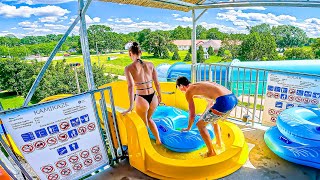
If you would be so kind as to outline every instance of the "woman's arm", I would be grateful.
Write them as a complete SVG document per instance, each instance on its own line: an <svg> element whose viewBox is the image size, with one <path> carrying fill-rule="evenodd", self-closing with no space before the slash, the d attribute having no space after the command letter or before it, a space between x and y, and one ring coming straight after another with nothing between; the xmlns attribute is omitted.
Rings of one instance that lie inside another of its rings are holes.
<svg viewBox="0 0 320 180"><path fill-rule="evenodd" d="M156 89L158 96L158 100L160 104L161 101L161 92L160 85L158 80L158 76L153 64L152 65L153 70L152 72L152 76Z"/></svg>
<svg viewBox="0 0 320 180"><path fill-rule="evenodd" d="M127 66L125 69L125 75L127 80L128 86L128 92L130 104L129 109L126 111L122 113L125 114L133 110L134 104L134 98L133 83L134 83L133 80L132 76L129 71Z"/></svg>

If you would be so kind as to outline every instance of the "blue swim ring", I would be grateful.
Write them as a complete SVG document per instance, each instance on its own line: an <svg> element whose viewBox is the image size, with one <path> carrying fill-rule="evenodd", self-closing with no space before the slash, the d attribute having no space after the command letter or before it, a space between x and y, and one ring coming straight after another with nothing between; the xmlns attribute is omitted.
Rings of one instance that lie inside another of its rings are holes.
<svg viewBox="0 0 320 180"><path fill-rule="evenodd" d="M312 145L307 145L294 142L293 139L290 139L282 134L276 126L274 126L267 130L264 136L264 141L265 139L266 144L270 149L271 150L280 157L288 161L295 163L312 167L320 169L320 147L319 147Z"/></svg>
<svg viewBox="0 0 320 180"><path fill-rule="evenodd" d="M277 126L279 130L282 134L290 139L295 142L302 144L311 145L320 147L320 109L313 107L296 107L285 110L278 117L277 122Z"/></svg>
<svg viewBox="0 0 320 180"><path fill-rule="evenodd" d="M187 132L181 132L180 129L188 127L188 112L182 110L174 107L166 106L158 106L155 111L152 117L154 121L157 126L161 140L164 146L169 149L173 151L180 152L190 152L199 149L205 145L199 132L195 124L199 121L199 116L196 116L194 124L191 130ZM207 128L212 139L214 138L214 132L212 126L208 124ZM149 128L148 129L150 138L155 139Z"/></svg>

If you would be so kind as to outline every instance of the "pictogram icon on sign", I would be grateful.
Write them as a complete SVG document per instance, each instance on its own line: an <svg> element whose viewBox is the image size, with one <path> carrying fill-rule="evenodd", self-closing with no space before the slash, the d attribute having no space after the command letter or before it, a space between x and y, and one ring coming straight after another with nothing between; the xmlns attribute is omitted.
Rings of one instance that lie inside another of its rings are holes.
<svg viewBox="0 0 320 180"><path fill-rule="evenodd" d="M34 147L39 150L44 149L46 146L46 142L42 140L38 140L40 141L36 141L34 144Z"/></svg>
<svg viewBox="0 0 320 180"><path fill-rule="evenodd" d="M27 132L29 133L21 134L21 136L24 141L24 142L28 142L34 140L35 138L34 134L32 133L34 132Z"/></svg>
<svg viewBox="0 0 320 180"><path fill-rule="evenodd" d="M37 137L38 138L42 138L48 135L48 134L45 128L41 128L43 129L36 130L35 133Z"/></svg>
<svg viewBox="0 0 320 180"><path fill-rule="evenodd" d="M54 174L51 174L47 176L48 180L58 180L59 179L59 175L56 173L52 173Z"/></svg>
<svg viewBox="0 0 320 180"><path fill-rule="evenodd" d="M280 97L280 93L274 93L274 98L278 99Z"/></svg>
<svg viewBox="0 0 320 180"><path fill-rule="evenodd" d="M289 89L289 94L295 94L296 93L296 89Z"/></svg>
<svg viewBox="0 0 320 180"><path fill-rule="evenodd" d="M97 154L94 156L94 160L98 162L102 160L102 155L101 154Z"/></svg>
<svg viewBox="0 0 320 180"><path fill-rule="evenodd" d="M68 133L69 137L72 138L79 136L78 135L78 133L76 129L71 129L73 130L69 130Z"/></svg>
<svg viewBox="0 0 320 180"><path fill-rule="evenodd" d="M67 133L62 133L58 135L58 137L59 141L63 142L68 140L68 137Z"/></svg>
<svg viewBox="0 0 320 180"><path fill-rule="evenodd" d="M26 153L30 153L34 151L35 150L32 144L25 144L27 145L23 145L21 148L22 151Z"/></svg>
<svg viewBox="0 0 320 180"><path fill-rule="evenodd" d="M283 111L279 110L274 112L276 113L274 114L278 115Z"/></svg>
<svg viewBox="0 0 320 180"><path fill-rule="evenodd" d="M275 114L275 110L273 109L269 109L268 111L269 115L274 115Z"/></svg>
<svg viewBox="0 0 320 180"><path fill-rule="evenodd" d="M68 153L68 152L66 147L62 147L58 149L57 150L57 151L59 155L63 155L67 153Z"/></svg>
<svg viewBox="0 0 320 180"><path fill-rule="evenodd" d="M85 134L87 130L85 126L82 126L78 128L78 132L80 135L84 135Z"/></svg>
<svg viewBox="0 0 320 180"><path fill-rule="evenodd" d="M68 163L64 160L60 160L56 162L55 165L57 168L64 168L67 164Z"/></svg>
<svg viewBox="0 0 320 180"><path fill-rule="evenodd" d="M54 134L59 132L59 129L57 125L54 125L47 127L47 129L50 134Z"/></svg>
<svg viewBox="0 0 320 180"><path fill-rule="evenodd" d="M267 91L267 97L271 97L269 98L273 97L274 93L273 95L273 92L269 91L268 93Z"/></svg>
<svg viewBox="0 0 320 180"><path fill-rule="evenodd" d="M81 163L76 163L78 164L73 165L73 169L76 171L77 171L81 170L83 166L82 165Z"/></svg>
<svg viewBox="0 0 320 180"><path fill-rule="evenodd" d="M71 119L70 122L73 128L74 127L81 125L80 124L80 119L78 118L73 118L75 119Z"/></svg>
<svg viewBox="0 0 320 180"><path fill-rule="evenodd" d="M71 173L71 169L69 168L64 168L66 169L62 169L60 172L61 175L64 176L69 176Z"/></svg>
<svg viewBox="0 0 320 180"><path fill-rule="evenodd" d="M271 117L271 121L274 122L276 122L276 117Z"/></svg>
<svg viewBox="0 0 320 180"><path fill-rule="evenodd" d="M80 119L83 124L84 123L91 121L90 120L88 114L84 114L86 115L80 116Z"/></svg>
<svg viewBox="0 0 320 180"><path fill-rule="evenodd" d="M89 123L87 127L88 130L91 131L95 130L95 125L96 127L95 123L91 122L93 123Z"/></svg>
<svg viewBox="0 0 320 180"><path fill-rule="evenodd" d="M303 98L303 102L306 104L310 103L310 99L308 98Z"/></svg>
<svg viewBox="0 0 320 180"><path fill-rule="evenodd" d="M90 166L93 162L93 160L89 158L90 159L85 159L84 162L85 167L86 166Z"/></svg>
<svg viewBox="0 0 320 180"><path fill-rule="evenodd" d="M312 98L311 103L315 105L319 104L319 101L317 99L313 99Z"/></svg>
<svg viewBox="0 0 320 180"><path fill-rule="evenodd" d="M48 165L41 167L41 171L44 173L49 174L54 171L54 167L51 165Z"/></svg>
<svg viewBox="0 0 320 180"><path fill-rule="evenodd" d="M48 145L49 146L56 144L57 144L57 140L58 141L56 137L49 137L46 141L46 142Z"/></svg>
<svg viewBox="0 0 320 180"><path fill-rule="evenodd" d="M72 163L77 163L79 161L79 157L76 155L71 156L69 158L69 162Z"/></svg>
<svg viewBox="0 0 320 180"><path fill-rule="evenodd" d="M89 157L90 154L88 150L83 150L85 151L80 152L80 157L84 159L88 157Z"/></svg>
<svg viewBox="0 0 320 180"><path fill-rule="evenodd" d="M98 145L93 147L92 146L91 151L93 153L98 153L100 151L100 147Z"/></svg>
<svg viewBox="0 0 320 180"><path fill-rule="evenodd" d="M299 96L296 96L295 99L296 102L301 102L302 100L303 99Z"/></svg>
<svg viewBox="0 0 320 180"><path fill-rule="evenodd" d="M288 97L288 101L293 101L294 100L294 96L293 95L289 95Z"/></svg>
<svg viewBox="0 0 320 180"><path fill-rule="evenodd" d="M69 129L70 127L70 126L69 122L68 122L64 121L66 122L61 122L59 125L60 129L64 131Z"/></svg>

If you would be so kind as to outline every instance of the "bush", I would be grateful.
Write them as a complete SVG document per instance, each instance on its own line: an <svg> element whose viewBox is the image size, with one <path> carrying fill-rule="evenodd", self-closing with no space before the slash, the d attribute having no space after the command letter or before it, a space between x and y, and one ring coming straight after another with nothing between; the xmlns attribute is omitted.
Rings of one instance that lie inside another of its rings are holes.
<svg viewBox="0 0 320 180"><path fill-rule="evenodd" d="M181 59L179 55L178 50L175 50L173 56L172 55L172 60L180 60Z"/></svg>
<svg viewBox="0 0 320 180"><path fill-rule="evenodd" d="M304 48L289 48L284 51L284 55L286 59L314 59L315 57L315 55L311 48L310 49Z"/></svg>
<svg viewBox="0 0 320 180"><path fill-rule="evenodd" d="M188 52L185 57L184 60L185 61L191 61L192 60L191 56L192 55Z"/></svg>
<svg viewBox="0 0 320 180"><path fill-rule="evenodd" d="M204 63L205 60L204 55L204 51L202 46L199 46L198 50L197 51L197 62L200 63Z"/></svg>
<svg viewBox="0 0 320 180"><path fill-rule="evenodd" d="M208 54L210 55L214 55L214 49L210 46L208 49Z"/></svg>

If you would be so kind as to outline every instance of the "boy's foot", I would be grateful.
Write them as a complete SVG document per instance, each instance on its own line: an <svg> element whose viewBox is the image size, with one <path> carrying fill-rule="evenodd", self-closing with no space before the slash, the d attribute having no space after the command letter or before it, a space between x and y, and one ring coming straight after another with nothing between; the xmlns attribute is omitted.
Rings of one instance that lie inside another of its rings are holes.
<svg viewBox="0 0 320 180"><path fill-rule="evenodd" d="M208 157L214 156L217 154L214 152L208 152L200 155L205 158Z"/></svg>

